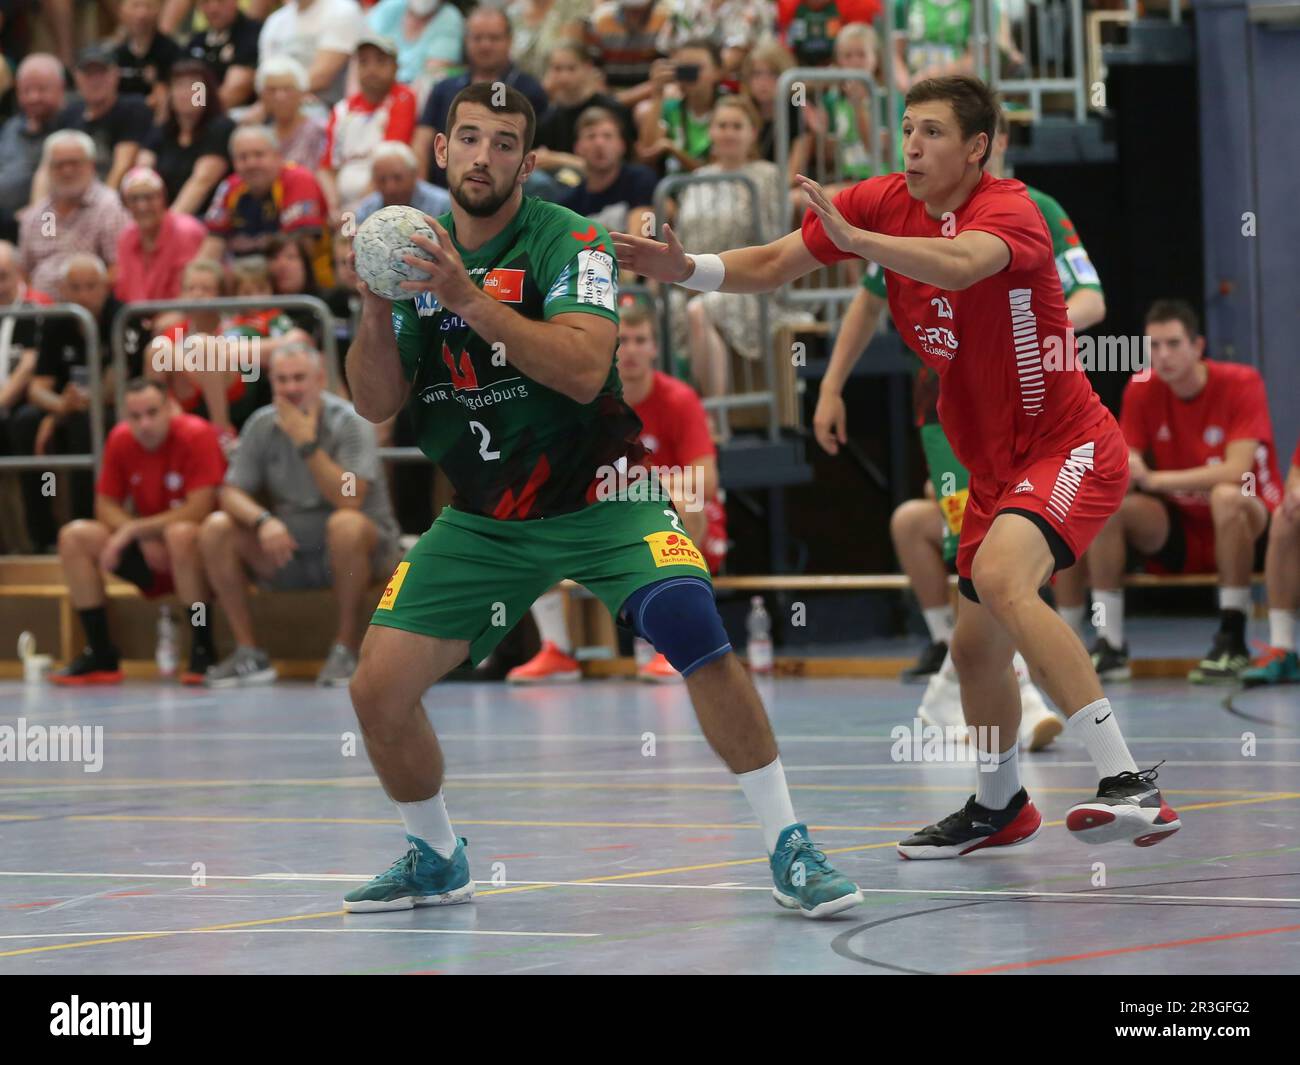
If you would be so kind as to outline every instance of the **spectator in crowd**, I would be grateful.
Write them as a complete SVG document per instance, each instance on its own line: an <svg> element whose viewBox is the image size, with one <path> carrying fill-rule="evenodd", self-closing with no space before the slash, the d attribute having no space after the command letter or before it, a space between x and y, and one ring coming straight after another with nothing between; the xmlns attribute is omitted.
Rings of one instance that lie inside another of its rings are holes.
<svg viewBox="0 0 1300 1065"><path fill-rule="evenodd" d="M34 201L33 184L46 137L57 128L57 119L65 104L64 69L53 55L38 53L27 57L18 65L16 76L16 93L18 112L5 120L0 129L0 239L16 240L18 231L17 212Z"/></svg>
<svg viewBox="0 0 1300 1065"><path fill-rule="evenodd" d="M339 219L344 211L354 215L361 200L371 192L371 161L374 150L385 141L410 142L414 132L416 113L415 96L408 87L397 82L397 45L392 39L369 32L358 41L355 64L360 91L335 105L328 121L325 147L317 173L333 220Z"/></svg>
<svg viewBox="0 0 1300 1065"><path fill-rule="evenodd" d="M770 162L776 162L776 116L778 104L779 80L784 73L795 66L795 57L785 46L776 41L769 41L760 45L747 55L743 65L741 81L760 115L761 124L758 140L758 156ZM800 130L800 111L791 98L785 97L785 104L788 114L788 147L792 145ZM793 182L793 173L789 180Z"/></svg>
<svg viewBox="0 0 1300 1065"><path fill-rule="evenodd" d="M112 370L103 372L99 398L92 395L86 340L79 322L69 317L49 318L42 326L37 364L27 391L27 402L10 421L12 453L26 455L91 453L91 404L113 395ZM112 296L107 268L96 256L82 253L67 258L61 283L55 291L59 300L81 306L96 319L101 362L110 350L110 325L121 304ZM40 472L23 474L24 501L30 538L37 551L44 551L54 544L56 532L49 499L44 493ZM72 516L89 518L93 511L93 489L90 472L75 471L70 474Z"/></svg>
<svg viewBox="0 0 1300 1065"><path fill-rule="evenodd" d="M398 48L397 81L412 88L421 107L434 84L446 75L450 69L461 64L463 55L464 17L458 7L449 0L381 0L367 13L367 21L371 31L395 40Z"/></svg>
<svg viewBox="0 0 1300 1065"><path fill-rule="evenodd" d="M254 79L259 57L258 45L261 23L240 10L239 0L200 0L199 6L208 24L206 30L197 30L189 38L183 52L190 58L204 62L213 72L222 108L226 111L249 104L254 97Z"/></svg>
<svg viewBox="0 0 1300 1065"><path fill-rule="evenodd" d="M207 672L207 683L214 687L269 683L277 675L266 654L256 646L245 583L250 575L273 589L335 588L338 607L337 633L317 683L344 685L354 672L361 633L358 615L371 582L389 572L398 554L398 536L377 451L373 426L360 417L348 402L325 391L326 376L321 353L305 346L282 348L271 357L269 370L275 402L255 413L246 424L220 496L221 510L207 517L200 534L200 548L209 580L215 588L238 645L232 655Z"/></svg>
<svg viewBox="0 0 1300 1065"><path fill-rule="evenodd" d="M153 112L158 113L165 103L166 87L172 65L184 54L179 44L170 36L159 31L160 0L120 0L118 7L118 35L113 54L119 74L118 90L123 96L136 95L144 97Z"/></svg>
<svg viewBox="0 0 1300 1065"><path fill-rule="evenodd" d="M183 58L173 66L169 82L169 104L167 117L147 134L138 158L138 165L156 170L163 179L170 204L176 212L201 217L210 206L216 186L230 170L228 143L236 125L224 111L214 72L201 61Z"/></svg>
<svg viewBox="0 0 1300 1065"><path fill-rule="evenodd" d="M252 411L241 401L249 391L237 367L228 358L219 362L216 356L230 354L221 344L226 329L220 311L203 308L161 317L155 324L157 334L148 346L146 376L159 382L182 411L202 417L212 424L223 452L232 452L239 425ZM215 300L225 295L225 271L219 262L196 257L182 269L179 298L192 302ZM185 357L187 352L200 350L214 357L197 366Z"/></svg>
<svg viewBox="0 0 1300 1065"><path fill-rule="evenodd" d="M321 287L315 274L315 263L302 243L285 234L274 236L268 243L266 250L268 275L271 283L272 294L281 296L290 295L319 296ZM316 314L306 309L292 308L280 312L297 328L309 334L312 343L319 345L323 343L322 323ZM332 239L330 243L331 267L333 250Z"/></svg>
<svg viewBox="0 0 1300 1065"><path fill-rule="evenodd" d="M88 641L84 651L50 678L58 686L121 683L120 655L110 636L104 582L110 573L137 585L148 599L177 593L190 623L192 638L188 668L181 678L184 683L199 683L215 657L208 617L210 595L197 552L199 525L212 511L226 465L211 425L201 419L177 411L158 382L137 377L126 385L122 420L107 436L95 496L95 518L74 520L59 529L58 549L65 579Z"/></svg>
<svg viewBox="0 0 1300 1065"><path fill-rule="evenodd" d="M1300 441L1298 441L1279 504L1272 517L1264 568L1268 601L1269 635L1268 648L1241 676L1246 686L1300 682L1300 660L1297 656L1296 626L1297 610L1300 606Z"/></svg>
<svg viewBox="0 0 1300 1065"><path fill-rule="evenodd" d="M242 126L231 135L230 148L235 170L219 187L206 218L209 234L201 257L220 260L228 254L233 258L249 254L266 254L270 239L281 232L301 241L318 270L322 251L326 258L324 273L317 278L325 281L332 270L323 192L309 169L281 159L276 133L265 126Z"/></svg>
<svg viewBox="0 0 1300 1065"><path fill-rule="evenodd" d="M153 115L144 99L137 95L121 95L118 89L119 75L112 50L105 46L93 45L80 54L74 76L80 98L66 106L57 123L60 129L81 131L89 135L95 147L95 172L109 189L116 190L122 176L134 164L142 142L152 125Z"/></svg>
<svg viewBox="0 0 1300 1065"><path fill-rule="evenodd" d="M643 423L639 438L647 452L638 467L656 478L662 492L670 498L688 537L701 551L712 574L718 574L727 550L725 508L719 499L716 451L700 399L689 385L657 369L660 361L654 313L645 303L630 302L621 307L617 361L625 399ZM510 671L505 679L516 684L579 679L581 673L569 640L564 593L555 588L538 599L531 609L543 643L539 652L532 660ZM680 679L665 657L647 647L649 654L637 653L639 679L660 682Z"/></svg>
<svg viewBox="0 0 1300 1065"><path fill-rule="evenodd" d="M681 191L674 230L688 234L692 247L725 249L735 247L742 234L751 233L758 244L773 240L788 230L788 203L784 182L775 165L756 157L759 117L752 103L744 96L730 96L719 99L710 128L711 162L696 172L700 175L731 175L748 178L759 191L756 205L748 185L728 182L693 185ZM693 380L705 398L725 394L729 389L730 349L751 360L760 359L770 338L760 335L758 296L709 291L685 302L685 317ZM769 300L768 327L773 331L785 324L811 321L810 316L789 306L777 295ZM728 426L724 417L719 422L719 435L725 439ZM685 295L675 289L670 298L679 299Z"/></svg>
<svg viewBox="0 0 1300 1065"><path fill-rule="evenodd" d="M538 115L535 142L538 167L553 172L565 167L582 174L583 164L574 152L577 119L589 106L604 107L618 118L625 146L634 144L637 136L630 111L609 94L600 90L602 78L585 46L579 43L563 42L551 49L543 85L550 101L546 114Z"/></svg>
<svg viewBox="0 0 1300 1065"><path fill-rule="evenodd" d="M649 167L626 161L627 147L618 115L606 108L595 106L585 110L577 121L575 151L585 170L585 180L560 201L564 206L598 221L612 230L642 234L654 228L654 191L659 178Z"/></svg>
<svg viewBox="0 0 1300 1065"><path fill-rule="evenodd" d="M672 4L666 0L608 0L595 6L584 27L584 41L598 58L610 90L624 106L631 108L652 96L655 90L652 74L657 72L661 83L670 67L657 42L671 22Z"/></svg>
<svg viewBox="0 0 1300 1065"><path fill-rule="evenodd" d="M260 57L286 56L297 60L307 72L308 83L304 90L313 94L329 108L344 97L347 64L355 52L357 42L366 31L365 18L355 0L285 0L284 4L266 18L259 37L259 53Z"/></svg>
<svg viewBox="0 0 1300 1065"><path fill-rule="evenodd" d="M165 0L159 24L162 32L175 35L181 32L186 25L200 25L200 17L203 22L212 22L211 17L208 12L208 6L211 0L199 0L196 5L195 0ZM264 21L271 10L280 5L281 0L238 0L239 6L252 19L259 22ZM194 17L195 6L199 9L199 17Z"/></svg>
<svg viewBox="0 0 1300 1065"><path fill-rule="evenodd" d="M129 217L116 193L97 180L95 172L95 144L88 134L75 130L59 130L44 141L41 168L48 173L49 194L36 202L21 222L19 246L23 271L35 288L52 293L62 284L64 266L71 255L90 252L109 264L115 263L118 236Z"/></svg>
<svg viewBox="0 0 1300 1065"><path fill-rule="evenodd" d="M40 6L47 28L54 43L54 53L64 67L71 67L73 60L75 35L74 0L43 0Z"/></svg>
<svg viewBox="0 0 1300 1065"><path fill-rule="evenodd" d="M122 179L121 200L133 219L122 228L118 239L115 295L122 302L176 298L179 294L181 273L185 265L196 256L206 236L206 228L197 218L168 208L163 180L154 170L136 166Z"/></svg>
<svg viewBox="0 0 1300 1065"><path fill-rule="evenodd" d="M723 78L737 78L747 53L774 34L776 11L773 0L673 0L669 19L657 41L660 50L668 54L689 40L704 38L713 42L720 48Z"/></svg>
<svg viewBox="0 0 1300 1065"><path fill-rule="evenodd" d="M326 121L303 107L308 83L307 71L299 62L287 56L277 56L263 60L256 73L256 88L269 125L273 128L280 145L280 152L285 161L294 163L314 171L319 165L326 141Z"/></svg>
<svg viewBox="0 0 1300 1065"><path fill-rule="evenodd" d="M821 166L810 169L819 143L826 149L826 176L822 179L830 196L848 185L873 176L877 170L871 155L872 139L879 134L871 110L871 94L867 85L858 79L847 79L837 87L829 89L819 103L813 102L803 110L807 130L798 139L791 154L789 179L793 185L795 174L823 173ZM877 41L874 29L867 24L853 23L840 30L834 45L835 67L872 74L877 64ZM806 196L797 206L802 210ZM888 160L882 145L882 159Z"/></svg>
<svg viewBox="0 0 1300 1065"><path fill-rule="evenodd" d="M511 26L506 16L500 9L480 7L472 11L465 24L465 47L468 70L461 75L445 78L438 83L428 97L412 142L413 147L422 167L422 177L441 187L447 187L446 175L433 158L433 145L436 132L446 132L447 114L452 101L460 90L473 83L500 81L522 93L529 101L537 115L544 113L547 105L546 93L535 78L516 67L511 61Z"/></svg>
<svg viewBox="0 0 1300 1065"><path fill-rule="evenodd" d="M652 76L653 89L647 106L640 110L637 154L639 161L655 166L663 165L668 173L691 172L706 164L709 156L709 130L715 105L719 97L720 66L716 47L710 41L697 39L678 47L672 54L673 78ZM670 96L666 90L673 84L677 92Z"/></svg>
<svg viewBox="0 0 1300 1065"><path fill-rule="evenodd" d="M782 42L794 52L799 66L829 66L833 61L834 42L841 29L850 23L872 23L881 10L881 0L778 0L777 22ZM899 0L899 7L903 7L907 0Z"/></svg>
<svg viewBox="0 0 1300 1065"><path fill-rule="evenodd" d="M565 42L582 44L584 32L584 22L592 9L591 0L510 0L504 6L513 28L512 58L521 69L538 79L542 79L547 71L550 57L556 47Z"/></svg>
<svg viewBox="0 0 1300 1065"><path fill-rule="evenodd" d="M1195 312L1180 300L1159 300L1147 311L1146 330L1154 375L1132 378L1125 389L1119 422L1130 451L1130 492L1085 554L1086 572L1078 565L1057 573L1057 600L1062 607L1081 607L1086 577L1091 583L1099 634L1093 649L1093 663L1104 680L1126 679L1130 675L1121 583L1128 549L1133 548L1155 572L1219 573L1220 623L1210 651L1188 677L1194 683L1236 681L1251 662L1245 638L1253 565L1270 517L1283 498L1264 382L1257 370L1247 366L1204 359L1205 344Z"/></svg>
<svg viewBox="0 0 1300 1065"><path fill-rule="evenodd" d="M374 190L357 205L356 222L359 226L371 214L382 207L398 205L412 206L435 217L451 209L450 195L447 190L418 178L419 164L415 153L409 145L398 141L385 141L376 148L371 157L371 184Z"/></svg>
<svg viewBox="0 0 1300 1065"><path fill-rule="evenodd" d="M912 84L930 78L974 72L975 63L973 51L974 17L973 5L969 2L944 4L931 0L896 0L893 13L896 30L896 60L894 64L895 80L900 93L906 93ZM1024 57L1013 42L1010 15L1006 4L993 6L999 20L997 38L999 71L1023 67Z"/></svg>
<svg viewBox="0 0 1300 1065"><path fill-rule="evenodd" d="M0 315L0 455L10 455L11 418L22 406L35 373L39 335L38 323L34 319ZM23 554L31 552L18 477L15 473L0 473L0 551ZM0 309L29 305L48 305L51 301L48 296L27 286L21 274L16 246L0 239Z"/></svg>

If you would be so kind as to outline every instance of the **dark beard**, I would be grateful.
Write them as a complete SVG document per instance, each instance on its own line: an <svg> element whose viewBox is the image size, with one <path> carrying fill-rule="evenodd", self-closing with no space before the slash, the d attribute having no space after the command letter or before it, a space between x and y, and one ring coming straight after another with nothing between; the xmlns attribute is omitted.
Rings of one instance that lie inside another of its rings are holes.
<svg viewBox="0 0 1300 1065"><path fill-rule="evenodd" d="M487 199L479 203L470 202L462 193L466 179L462 179L461 183L451 190L452 197L471 216L482 218L491 217L509 200L515 189L513 179L505 192L500 194L495 193ZM516 180L522 166L522 161L515 175Z"/></svg>

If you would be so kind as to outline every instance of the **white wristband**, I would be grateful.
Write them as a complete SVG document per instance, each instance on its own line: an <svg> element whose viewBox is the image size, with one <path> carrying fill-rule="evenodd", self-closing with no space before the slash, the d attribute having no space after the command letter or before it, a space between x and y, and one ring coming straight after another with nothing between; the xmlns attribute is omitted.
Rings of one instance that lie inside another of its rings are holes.
<svg viewBox="0 0 1300 1065"><path fill-rule="evenodd" d="M718 290L724 281L725 267L720 256L713 254L693 255L694 267L693 272L680 283L682 287L696 291L709 292Z"/></svg>

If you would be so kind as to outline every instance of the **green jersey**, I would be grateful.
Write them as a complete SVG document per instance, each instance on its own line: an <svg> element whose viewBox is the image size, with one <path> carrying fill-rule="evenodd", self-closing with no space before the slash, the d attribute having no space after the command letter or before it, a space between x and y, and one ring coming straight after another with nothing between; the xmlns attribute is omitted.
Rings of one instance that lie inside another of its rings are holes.
<svg viewBox="0 0 1300 1065"><path fill-rule="evenodd" d="M895 24L897 29L905 34L908 70L915 72L936 66L951 64L962 57L968 49L972 30L972 6L970 0L895 0Z"/></svg>
<svg viewBox="0 0 1300 1065"><path fill-rule="evenodd" d="M862 140L859 129L857 107L844 93L838 90L829 90L824 97L824 105L828 118L828 133L835 138L842 178L849 180L861 180L874 176L875 171L868 147ZM864 102L863 107L868 109L868 125L870 126L869 104Z"/></svg>
<svg viewBox="0 0 1300 1065"><path fill-rule="evenodd" d="M667 137L683 152L695 159L707 160L711 146L710 126L712 119L712 109L701 118L693 114L683 99L667 99L662 104L661 119L667 128ZM681 171L681 164L676 158L669 156L665 167L671 174Z"/></svg>
<svg viewBox="0 0 1300 1065"><path fill-rule="evenodd" d="M641 456L640 421L622 399L621 384L613 362L599 396L583 405L519 372L503 344L492 345L471 331L460 316L440 305L431 293L420 293L416 300L392 303L392 322L403 370L411 385L409 406L421 451L444 470L455 491L454 506L463 511L503 520L539 519L580 510L594 501L599 476L624 458L634 464ZM590 313L617 323L617 277L611 237L604 227L557 204L524 196L519 211L502 232L476 251L467 251L457 241L452 213L438 217L454 241L468 273L482 289L532 321L544 321L566 313Z"/></svg>

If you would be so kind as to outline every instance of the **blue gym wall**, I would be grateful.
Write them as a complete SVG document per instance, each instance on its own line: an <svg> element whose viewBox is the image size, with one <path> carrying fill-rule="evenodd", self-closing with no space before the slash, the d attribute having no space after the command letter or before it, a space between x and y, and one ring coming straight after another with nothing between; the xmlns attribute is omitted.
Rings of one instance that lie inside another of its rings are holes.
<svg viewBox="0 0 1300 1065"><path fill-rule="evenodd" d="M1210 354L1256 366L1265 375L1283 471L1300 434L1300 23L1281 25L1250 21L1251 9L1283 7L1300 21L1300 4L1294 0L1195 0L1201 126L1206 330ZM1255 212L1256 237L1242 236L1242 214Z"/></svg>

